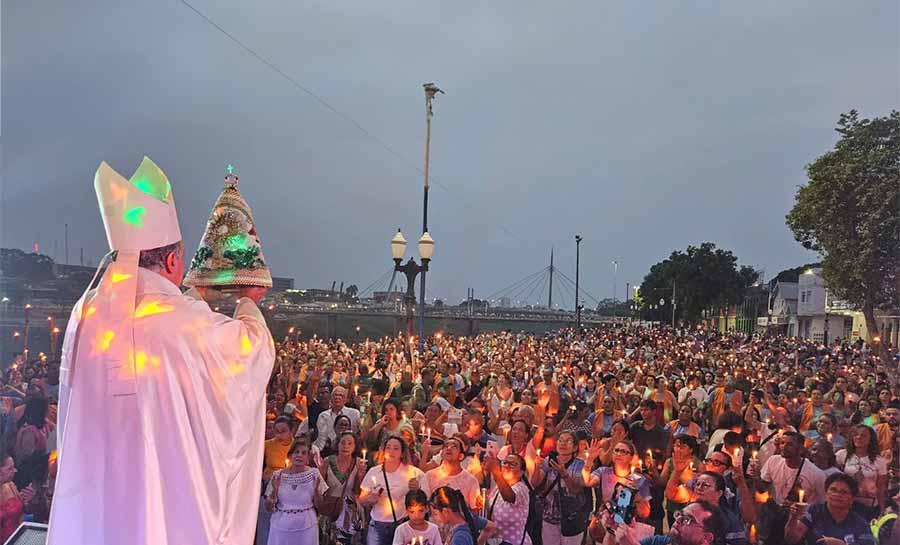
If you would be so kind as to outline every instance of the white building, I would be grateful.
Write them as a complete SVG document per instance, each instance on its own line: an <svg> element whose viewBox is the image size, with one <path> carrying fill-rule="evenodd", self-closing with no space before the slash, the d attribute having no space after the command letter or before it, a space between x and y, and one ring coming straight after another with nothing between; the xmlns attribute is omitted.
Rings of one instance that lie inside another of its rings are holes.
<svg viewBox="0 0 900 545"><path fill-rule="evenodd" d="M797 322L798 288L797 282L775 281L770 283L769 309L768 317L758 318L758 325L766 327L769 333L778 333L789 336L797 336Z"/></svg>
<svg viewBox="0 0 900 545"><path fill-rule="evenodd" d="M828 332L827 338L829 342L839 339L854 339L866 334L863 314L844 302L836 299L829 293L820 268L808 270L799 276L797 287L797 336L805 339L824 342L826 327Z"/></svg>

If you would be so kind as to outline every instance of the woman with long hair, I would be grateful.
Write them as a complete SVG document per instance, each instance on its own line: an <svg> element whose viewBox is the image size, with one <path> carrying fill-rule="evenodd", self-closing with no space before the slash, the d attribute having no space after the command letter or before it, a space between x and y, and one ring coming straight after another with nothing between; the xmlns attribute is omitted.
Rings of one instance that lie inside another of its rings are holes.
<svg viewBox="0 0 900 545"><path fill-rule="evenodd" d="M545 459L542 471L544 476L541 482L535 483L535 488L543 499L542 504L542 541L544 545L564 544L569 545L580 545L588 522L587 517L590 510L590 496L584 494L584 482L581 475L585 462L575 456L578 443L577 435L572 431L563 431L558 434L556 456Z"/></svg>
<svg viewBox="0 0 900 545"><path fill-rule="evenodd" d="M318 544L319 538L316 508L316 500L324 495L328 487L319 470L308 465L310 455L309 444L304 441L296 441L289 451L289 464L287 468L275 472L267 487L265 498L265 509L272 514L269 530L267 545L287 545L297 543Z"/></svg>
<svg viewBox="0 0 900 545"><path fill-rule="evenodd" d="M354 492L359 486L366 471L366 461L357 455L357 447L358 441L355 435L348 430L339 435L336 452L324 458L319 466L319 470L326 482L329 496L337 496L341 498L341 512L334 521L328 520L324 523L323 534L329 536L329 542L336 542L349 545L353 537L361 528L361 515L354 499Z"/></svg>
<svg viewBox="0 0 900 545"><path fill-rule="evenodd" d="M424 475L422 471L409 463L409 445L401 438L394 435L384 440L378 458L383 462L371 468L367 473L362 482L358 500L363 507L371 509L371 520L368 530L367 541L368 545L392 545L394 533L399 523L406 515L404 499L408 491L419 489Z"/></svg>
<svg viewBox="0 0 900 545"><path fill-rule="evenodd" d="M615 420L611 426L610 431L610 436L599 440L600 448L599 459L601 465L608 465L612 463L613 455L613 450L616 444L621 441L626 439L628 435L629 427L625 420Z"/></svg>
<svg viewBox="0 0 900 545"><path fill-rule="evenodd" d="M524 481L526 469L526 461L520 454L510 453L501 461L490 455L485 458L485 468L493 477L495 484L487 499L487 510L488 518L496 524L503 540L511 544L532 545L532 539L527 533L527 522L530 504L530 489L528 484Z"/></svg>
<svg viewBox="0 0 900 545"><path fill-rule="evenodd" d="M854 478L859 485L859 491L855 499L853 509L867 519L875 518L885 505L888 476L887 461L880 455L876 433L871 427L864 425L857 425L852 432L846 448L839 451L836 455L837 464L847 474Z"/></svg>
<svg viewBox="0 0 900 545"><path fill-rule="evenodd" d="M30 502L34 495L33 489L30 485L20 490L13 481L17 471L12 457L5 455L0 471L0 542L4 542L9 538L22 522L23 518L24 507Z"/></svg>
<svg viewBox="0 0 900 545"><path fill-rule="evenodd" d="M493 522L486 519L472 514L461 492L453 488L447 486L439 488L432 493L430 500L431 513L435 523L447 529L448 540L444 541L444 545L483 545L490 539L500 534L498 528Z"/></svg>
<svg viewBox="0 0 900 545"><path fill-rule="evenodd" d="M514 419L511 424L507 439L507 444L502 447L496 457L500 460L504 460L508 455L513 454L520 456L525 462L526 475L532 480L536 482L539 469L538 462L539 456L533 445L531 430L527 422L521 419Z"/></svg>
<svg viewBox="0 0 900 545"><path fill-rule="evenodd" d="M334 441L339 442L341 435L344 433L352 431L352 426L350 418L346 415L340 414L334 418L333 427L336 440ZM324 445L320 457L325 458L334 454L337 450L337 444L332 444L332 441L329 437Z"/></svg>
<svg viewBox="0 0 900 545"><path fill-rule="evenodd" d="M635 466L636 452L635 446L630 441L623 439L614 444L613 450L612 465L599 467L595 472L590 470L601 451L600 441L592 441L582 473L582 477L587 487L593 488L600 487L598 504L610 501L614 491L615 485L620 483L628 486L636 491L636 502L637 514L641 517L647 517L650 513L651 483L645 475L637 471Z"/></svg>
<svg viewBox="0 0 900 545"><path fill-rule="evenodd" d="M17 463L17 471L15 475L15 484L20 488L24 488L34 481L39 481L47 475L49 455L48 446L49 427L47 423L48 401L44 396L34 396L27 399L22 417L19 420L13 454Z"/></svg>
<svg viewBox="0 0 900 545"><path fill-rule="evenodd" d="M860 399L857 405L857 409L851 419L852 423L873 427L878 423L878 415L873 410L873 406L871 401L866 399Z"/></svg>

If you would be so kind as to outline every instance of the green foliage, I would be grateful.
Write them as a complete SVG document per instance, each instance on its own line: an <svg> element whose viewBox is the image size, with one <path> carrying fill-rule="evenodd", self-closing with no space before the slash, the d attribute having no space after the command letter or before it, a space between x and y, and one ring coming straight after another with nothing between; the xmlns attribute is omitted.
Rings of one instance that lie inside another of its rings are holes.
<svg viewBox="0 0 900 545"><path fill-rule="evenodd" d="M23 279L30 282L38 282L53 279L54 277L53 269L54 263L51 257L42 254L32 253L27 253L18 249L10 249L4 248L0 250L0 270L4 276Z"/></svg>
<svg viewBox="0 0 900 545"><path fill-rule="evenodd" d="M808 183L798 188L794 206L786 218L787 224L803 247L819 252L822 257L823 275L834 295L859 307L866 316L869 332L873 331L874 310L897 304L900 278L900 112L892 111L889 116L872 119L860 119L856 110L840 115L836 130L842 136L833 148L807 166Z"/></svg>
<svg viewBox="0 0 900 545"><path fill-rule="evenodd" d="M684 251L675 251L666 259L652 266L642 283L640 293L644 318L666 321L671 319L673 286L676 305L676 320L684 320L691 323L698 321L703 310L740 302L747 288L758 281L758 274L751 266L738 266L736 257L729 251L716 248L713 243L706 242L699 246L690 246ZM660 299L666 300L661 310L650 311L649 306L658 304Z"/></svg>

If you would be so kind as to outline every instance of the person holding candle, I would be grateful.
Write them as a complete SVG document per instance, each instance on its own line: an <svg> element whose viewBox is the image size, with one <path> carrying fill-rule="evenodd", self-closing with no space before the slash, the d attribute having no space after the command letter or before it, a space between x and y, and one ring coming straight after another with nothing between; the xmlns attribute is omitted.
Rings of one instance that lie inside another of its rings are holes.
<svg viewBox="0 0 900 545"><path fill-rule="evenodd" d="M804 490L807 502L812 503L820 501L824 498L824 486L825 476L823 472L805 457L804 438L799 432L785 432L780 440L781 444L781 454L771 456L763 466L759 474L762 481L770 483L774 486L775 502L782 505L786 500L797 498L800 489ZM751 464L752 474L756 476L756 464Z"/></svg>
<svg viewBox="0 0 900 545"><path fill-rule="evenodd" d="M601 465L608 465L612 463L613 457L613 450L616 444L628 437L628 423L624 420L617 420L612 425L610 431L610 436L600 439L600 453L598 457Z"/></svg>
<svg viewBox="0 0 900 545"><path fill-rule="evenodd" d="M696 456L698 445L695 437L685 434L674 437L672 457L666 460L661 472L657 471L655 463L648 463L648 475L656 486L664 488L665 505L668 516L668 523L670 527L674 522L674 513L684 507L690 500L690 493L685 485L693 479L700 466L700 461Z"/></svg>
<svg viewBox="0 0 900 545"><path fill-rule="evenodd" d="M368 528L367 545L391 545L395 531L401 519L407 515L403 501L408 490L418 490L424 475L418 468L409 464L409 446L401 437L391 436L384 441L381 448L382 463L370 469L363 480L358 501L364 508L371 508L371 521Z"/></svg>
<svg viewBox="0 0 900 545"><path fill-rule="evenodd" d="M439 466L427 472L422 483L424 490L428 493L444 486L449 486L461 492L471 510L478 511L483 507L483 499L480 494L479 481L461 465L468 447L463 435L459 434L453 437L446 439L440 454L441 461Z"/></svg>
<svg viewBox="0 0 900 545"><path fill-rule="evenodd" d="M328 486L328 495L337 496L342 496L342 510L339 516L333 522L329 520L324 523L323 533L331 538L331 541L349 545L353 537L361 528L361 515L354 499L354 492L359 486L366 471L367 465L364 455L357 456L358 439L351 431L343 431L339 437L336 452L324 458L319 465L319 469Z"/></svg>
<svg viewBox="0 0 900 545"><path fill-rule="evenodd" d="M422 490L412 490L406 493L404 502L408 520L398 526L393 539L392 545L441 545L442 541L438 525L425 519L428 507L428 495Z"/></svg>
<svg viewBox="0 0 900 545"><path fill-rule="evenodd" d="M289 450L290 464L286 469L275 471L267 487L265 495L265 506L267 511L272 513L267 545L288 545L299 543L319 544L319 537L315 506L317 499L324 495L328 489L328 485L318 469L309 466L309 444L298 440Z"/></svg>
<svg viewBox="0 0 900 545"><path fill-rule="evenodd" d="M286 468L289 464L289 452L294 443L290 419L283 416L276 419L273 426L274 437L264 442L264 466L262 476L262 491L265 491L270 479L276 471ZM270 522L271 512L265 509L265 495L260 497L256 534L257 542L267 543Z"/></svg>
<svg viewBox="0 0 900 545"><path fill-rule="evenodd" d="M590 469L601 452L600 440L593 440L589 449L587 459L582 470L582 478L587 488L600 488L599 498L602 504L611 500L616 483L625 484L636 490L637 494L636 504L638 516L645 518L650 515L651 484L648 478L638 471L634 464L636 453L635 447L629 440L621 440L613 446L612 466L602 466L592 472Z"/></svg>
<svg viewBox="0 0 900 545"><path fill-rule="evenodd" d="M530 505L530 494L529 487L523 479L526 471L525 459L517 454L511 453L501 460L491 455L485 457L485 468L492 476L495 484L488 496L488 519L496 524L504 541L512 544L531 545L533 541L527 532L527 523Z"/></svg>
<svg viewBox="0 0 900 545"><path fill-rule="evenodd" d="M825 500L811 505L791 504L789 508L789 516L784 535L785 542L791 545L803 542L808 545L848 545L852 543L859 545L873 545L875 541L868 520L853 511L854 498L858 492L858 484L854 478L842 473L836 473L828 477L825 482Z"/></svg>

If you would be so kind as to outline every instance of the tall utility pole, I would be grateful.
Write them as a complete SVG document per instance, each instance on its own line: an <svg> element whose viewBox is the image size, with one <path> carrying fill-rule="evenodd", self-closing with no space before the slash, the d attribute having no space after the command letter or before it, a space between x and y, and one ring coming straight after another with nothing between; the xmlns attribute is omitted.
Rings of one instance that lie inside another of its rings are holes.
<svg viewBox="0 0 900 545"><path fill-rule="evenodd" d="M583 238L579 235L575 235L576 245L576 278L575 285L576 283L575 296L576 318L576 331L580 333L581 327L581 308L579 302L579 291L580 269L580 243Z"/></svg>
<svg viewBox="0 0 900 545"><path fill-rule="evenodd" d="M548 305L548 309L552 311L553 305L552 300L553 302L553 286L554 264L554 255L553 248L551 248L550 264L549 273L549 286Z"/></svg>
<svg viewBox="0 0 900 545"><path fill-rule="evenodd" d="M613 260L612 264L614 268L613 281L613 317L615 318L617 315L617 311L616 307L617 301L617 272L619 264L617 260Z"/></svg>
<svg viewBox="0 0 900 545"><path fill-rule="evenodd" d="M69 256L68 233L68 225L66 222L64 225L64 235L65 257L65 264L68 265L69 263Z"/></svg>
<svg viewBox="0 0 900 545"><path fill-rule="evenodd" d="M423 216L423 237L428 231L427 215L428 209L429 175L430 145L431 121L433 115L432 104L434 98L437 93L444 93L433 83L427 83L423 85L425 94L426 104L426 134L424 168ZM426 275L425 271L421 271L421 284L420 288L418 331L419 336L418 343L419 354L424 356L425 330L425 307L426 285Z"/></svg>
<svg viewBox="0 0 900 545"><path fill-rule="evenodd" d="M676 293L675 282L673 279L672 294L672 327L674 331L675 325L676 300Z"/></svg>

